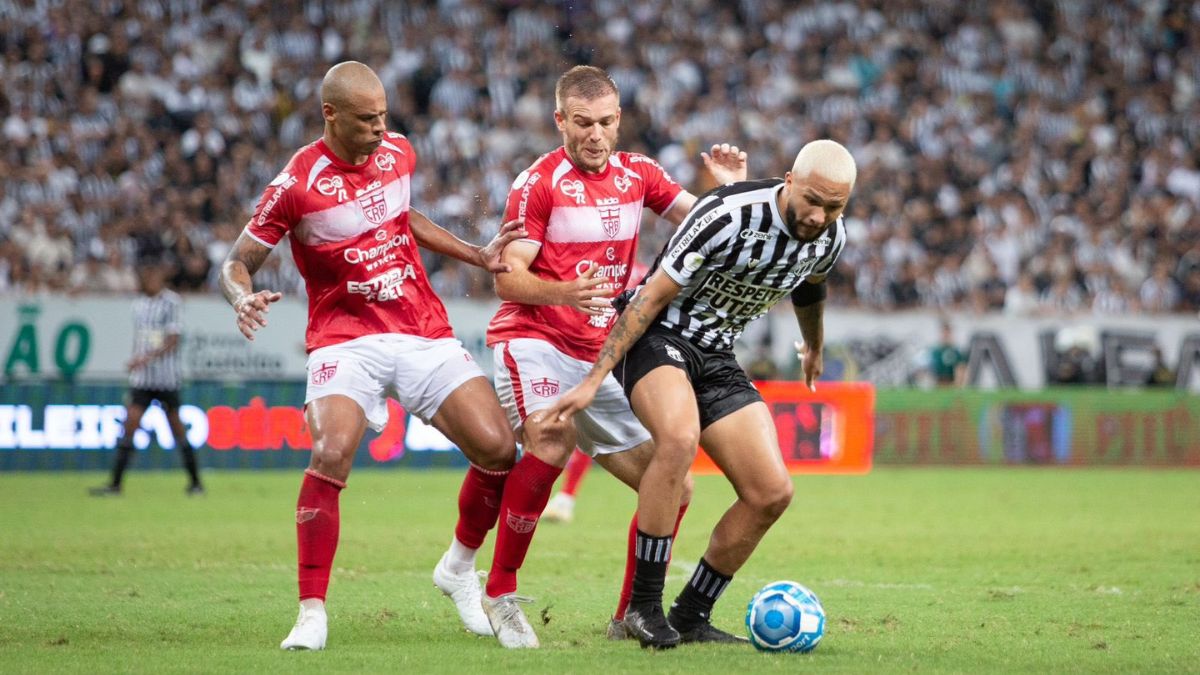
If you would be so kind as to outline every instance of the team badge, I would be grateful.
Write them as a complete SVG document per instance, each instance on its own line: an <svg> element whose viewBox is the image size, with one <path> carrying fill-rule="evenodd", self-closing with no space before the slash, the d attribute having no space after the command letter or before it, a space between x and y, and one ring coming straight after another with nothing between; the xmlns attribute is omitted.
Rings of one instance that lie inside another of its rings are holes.
<svg viewBox="0 0 1200 675"><path fill-rule="evenodd" d="M531 391L538 396L543 397L549 397L558 394L560 386L558 381L547 378L541 378L531 382Z"/></svg>
<svg viewBox="0 0 1200 675"><path fill-rule="evenodd" d="M386 216L388 209L383 189L376 192L359 197L359 204L367 220L372 223L377 225L383 222Z"/></svg>
<svg viewBox="0 0 1200 675"><path fill-rule="evenodd" d="M604 233L610 238L615 238L620 231L621 223L619 206L607 206L598 208Z"/></svg>
<svg viewBox="0 0 1200 675"><path fill-rule="evenodd" d="M674 347L670 345L666 345L665 349L667 356L676 361L680 362L684 362L684 358L680 352Z"/></svg>
<svg viewBox="0 0 1200 675"><path fill-rule="evenodd" d="M526 534L533 531L536 526L538 520L538 516L528 517L513 513L510 509L506 514L505 522L508 527L518 534Z"/></svg>
<svg viewBox="0 0 1200 675"><path fill-rule="evenodd" d="M336 374L338 367L338 362L334 361L321 364L312 371L311 376L311 383L316 386L324 385L330 381Z"/></svg>

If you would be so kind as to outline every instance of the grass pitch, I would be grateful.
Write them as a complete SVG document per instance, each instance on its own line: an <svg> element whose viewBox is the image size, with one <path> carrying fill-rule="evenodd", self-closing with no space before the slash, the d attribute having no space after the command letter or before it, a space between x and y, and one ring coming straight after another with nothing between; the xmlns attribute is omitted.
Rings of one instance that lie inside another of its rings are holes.
<svg viewBox="0 0 1200 675"><path fill-rule="evenodd" d="M300 472L209 473L206 498L187 499L181 473L133 472L122 498L90 499L84 489L102 481L98 474L0 474L0 672L681 672L1157 672L1200 672L1200 471L981 469L880 469L866 477L797 477L797 500L732 583L715 610L716 625L741 631L746 601L762 584L792 578L816 590L829 614L826 637L810 655L762 655L747 647L689 646L657 654L604 639L603 630L620 582L626 526L634 504L632 493L598 470L582 486L575 524L541 526L522 576L521 592L537 598L527 611L544 645L539 651L511 652L461 631L452 607L430 584L430 571L451 537L458 471L358 471L342 496L342 537L330 592L331 637L324 653L287 653L277 647L295 619L293 510ZM701 477L678 543L666 594L673 598L705 547L708 532L733 495L721 477ZM480 563L490 559L490 537Z"/></svg>

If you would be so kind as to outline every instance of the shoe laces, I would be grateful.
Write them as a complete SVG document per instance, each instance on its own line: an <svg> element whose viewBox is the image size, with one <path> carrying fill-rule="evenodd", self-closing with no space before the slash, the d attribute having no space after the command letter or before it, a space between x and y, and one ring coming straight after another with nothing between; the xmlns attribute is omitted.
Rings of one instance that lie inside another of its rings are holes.
<svg viewBox="0 0 1200 675"><path fill-rule="evenodd" d="M495 603L498 607L501 621L506 624L518 627L523 632L527 621L520 620L524 616L519 604L530 604L534 602L534 598L515 594L509 594L496 600Z"/></svg>

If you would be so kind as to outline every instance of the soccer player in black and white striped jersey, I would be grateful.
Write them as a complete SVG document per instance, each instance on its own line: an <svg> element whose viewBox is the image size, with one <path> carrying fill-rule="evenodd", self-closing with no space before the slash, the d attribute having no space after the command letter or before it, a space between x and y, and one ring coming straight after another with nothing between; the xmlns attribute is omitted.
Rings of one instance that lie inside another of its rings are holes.
<svg viewBox="0 0 1200 675"><path fill-rule="evenodd" d="M133 356L128 364L130 387L127 397L124 433L118 443L110 484L90 490L94 496L117 495L121 493L123 476L134 453L133 438L147 409L155 400L164 409L184 467L189 476L188 495L203 494L194 450L186 436L186 430L179 415L181 379L181 370L178 348L181 331L181 300L178 294L165 287L166 269L160 264L145 264L138 270L142 296L133 303L134 327Z"/></svg>
<svg viewBox="0 0 1200 675"><path fill-rule="evenodd" d="M667 643L672 630L684 635L718 631L710 622L712 606L792 499L793 485L781 456L773 420L759 393L735 360L731 347L746 325L790 293L804 343L797 346L806 383L812 389L822 371L823 315L826 276L844 246L846 236L842 216L856 179L856 164L846 148L831 140L817 140L803 146L786 178L734 183L710 191L695 204L621 314L587 377L544 414L563 421L590 404L604 377L611 371L622 385L635 413L652 435L656 451L640 482L637 520L638 554L631 605L625 617L662 616L661 602L667 566L665 557L654 552L671 549L673 525L685 479L699 443L730 480L738 497L713 530L705 555L668 612L666 624L649 627Z"/></svg>

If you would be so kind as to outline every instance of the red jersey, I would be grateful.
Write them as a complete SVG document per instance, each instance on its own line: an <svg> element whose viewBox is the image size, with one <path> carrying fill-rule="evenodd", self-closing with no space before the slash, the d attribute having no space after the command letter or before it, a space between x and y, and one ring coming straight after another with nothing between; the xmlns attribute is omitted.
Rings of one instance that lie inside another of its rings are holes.
<svg viewBox="0 0 1200 675"><path fill-rule="evenodd" d="M263 245L274 248L286 233L291 235L291 248L309 298L306 347L308 351L372 334L399 333L429 338L453 336L445 309L428 282L409 223L410 181L417 157L407 138L397 133L387 133L382 144L360 165L351 165L339 159L321 139L300 149L266 189L244 232Z"/></svg>
<svg viewBox="0 0 1200 675"><path fill-rule="evenodd" d="M599 268L596 276L608 278L604 287L618 292L626 287L636 255L638 231L644 206L662 215L683 191L654 160L637 153L619 152L611 154L608 165L600 174L578 170L561 147L538 160L514 181L507 203L505 221L523 216L528 241L541 246L528 271L545 280L558 281L575 279L594 262ZM588 316L568 306L530 305L504 301L490 323L487 334L488 345L516 338L538 338L548 341L564 353L580 360L594 361L615 320L615 311L608 309L600 316Z"/></svg>

